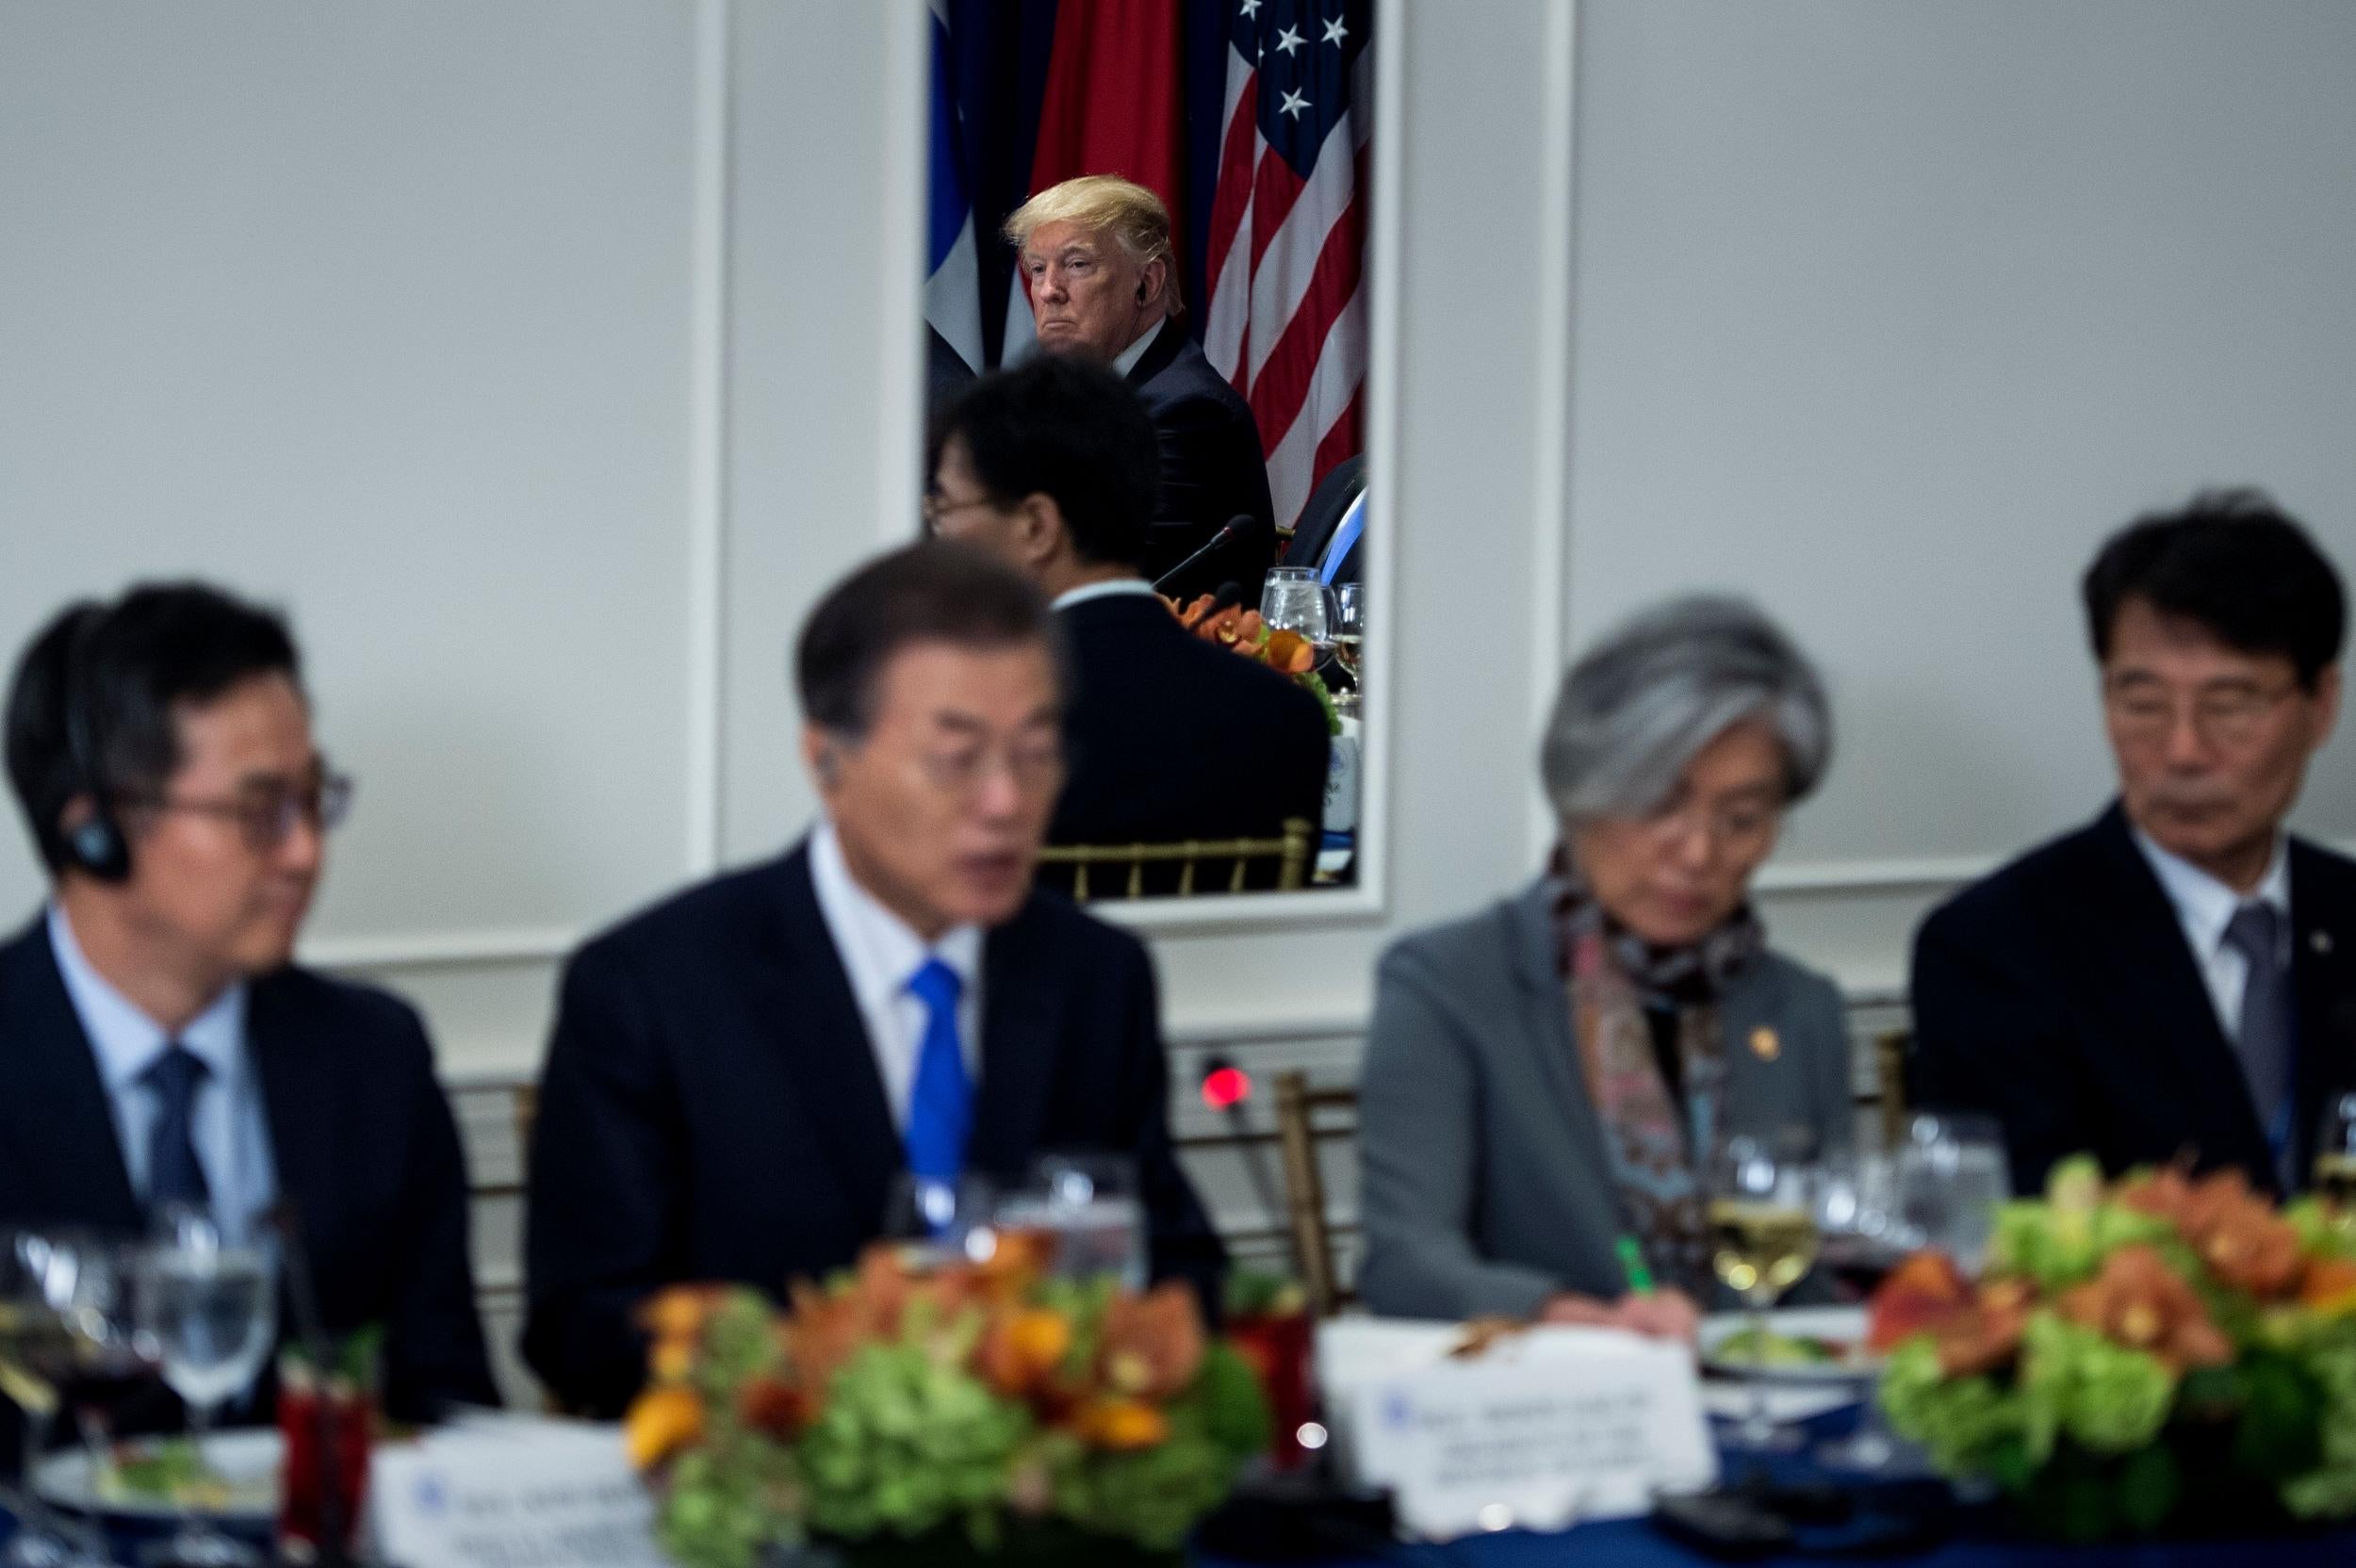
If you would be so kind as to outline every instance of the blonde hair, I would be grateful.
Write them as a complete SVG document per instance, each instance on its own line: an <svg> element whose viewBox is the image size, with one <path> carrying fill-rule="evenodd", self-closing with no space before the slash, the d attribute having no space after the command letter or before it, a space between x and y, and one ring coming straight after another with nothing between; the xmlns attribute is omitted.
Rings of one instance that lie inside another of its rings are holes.
<svg viewBox="0 0 2356 1568"><path fill-rule="evenodd" d="M1092 234L1111 234L1141 267L1160 258L1165 264L1163 297L1172 317L1182 313L1183 303L1171 241L1171 222L1167 205L1152 189L1115 175L1099 174L1075 177L1039 192L1006 220L1001 233L1020 251L1038 228L1053 222L1070 222Z"/></svg>

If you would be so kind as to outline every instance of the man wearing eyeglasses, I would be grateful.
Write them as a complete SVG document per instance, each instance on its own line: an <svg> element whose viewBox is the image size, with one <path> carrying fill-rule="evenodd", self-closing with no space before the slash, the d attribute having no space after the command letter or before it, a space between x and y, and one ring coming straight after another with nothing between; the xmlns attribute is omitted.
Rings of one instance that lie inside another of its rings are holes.
<svg viewBox="0 0 2356 1568"><path fill-rule="evenodd" d="M297 651L282 620L207 586L139 586L112 604L75 604L35 637L17 667L6 715L6 768L54 889L47 907L0 953L0 1228L77 1227L136 1235L168 1204L205 1210L231 1242L293 1234L331 1334L382 1327L384 1404L396 1416L424 1420L454 1402L496 1404L469 1271L466 1178L455 1129L417 1015L391 996L294 967L293 947L352 788L315 749Z"/></svg>
<svg viewBox="0 0 2356 1568"><path fill-rule="evenodd" d="M700 885L591 940L568 963L544 1076L528 1185L526 1355L549 1388L576 1409L617 1413L646 1376L638 1308L670 1282L737 1280L773 1291L846 1266L883 1232L895 1184L938 1196L973 1176L1006 1184L1043 1153L1117 1154L1134 1167L1154 1276L1185 1278L1209 1298L1224 1258L1175 1155L1166 1121L1168 1074L1150 959L1140 942L1032 888L1033 863L1062 780L1063 649L1047 602L1023 577L971 547L931 541L879 558L830 591L805 625L796 653L804 760L816 781L824 816L785 857Z"/></svg>
<svg viewBox="0 0 2356 1568"><path fill-rule="evenodd" d="M2143 518L2109 540L2086 574L2084 594L2119 797L2094 824L2036 850L1955 898L1927 920L1917 937L1913 973L1917 1097L1929 1105L1993 1111L2004 1126L2018 1188L2035 1191L2056 1158L2088 1150L2113 1170L2188 1157L2200 1168L2239 1167L2257 1185L2286 1193L2306 1185L2324 1103L2356 1070L2356 864L2283 830L2311 759L2331 734L2339 704L2346 605L2338 575L2299 525L2256 493L2205 493L2179 512Z"/></svg>

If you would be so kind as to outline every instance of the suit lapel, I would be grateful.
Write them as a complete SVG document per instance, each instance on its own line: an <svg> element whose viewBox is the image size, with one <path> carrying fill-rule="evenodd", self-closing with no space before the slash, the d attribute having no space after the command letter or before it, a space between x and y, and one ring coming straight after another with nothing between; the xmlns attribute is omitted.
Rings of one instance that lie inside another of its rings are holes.
<svg viewBox="0 0 2356 1568"><path fill-rule="evenodd" d="M1520 982L1518 998L1523 1037L1536 1043L1541 1075L1556 1102L1562 1123L1568 1131L1566 1156L1578 1166L1574 1176L1586 1190L1605 1195L1606 1205L1617 1213L1616 1182L1604 1143L1604 1133L1584 1079L1571 1017L1569 993L1560 969L1547 884L1542 880L1508 907L1508 920Z"/></svg>
<svg viewBox="0 0 2356 1568"><path fill-rule="evenodd" d="M2228 1134L2231 1147L2203 1147L2206 1161L2242 1163L2254 1172L2269 1168L2266 1140L2237 1059L2171 902L2133 839L2121 809L2115 805L2095 825L2088 840L2099 872L2099 906L2084 912L2083 949L2102 971L2089 990L2108 1016L2097 1020L2123 1050L2147 1040L2160 1045L2178 1086L2154 1087L2155 1094L2181 1094L2200 1122ZM2079 911L2055 911L2067 929Z"/></svg>
<svg viewBox="0 0 2356 1568"><path fill-rule="evenodd" d="M2345 866L2293 839L2290 848L2294 988L2298 1019L2298 1102L2292 1131L2298 1168L2303 1172L2311 1160L2323 1103L2331 1094L2356 1088L2356 879Z"/></svg>
<svg viewBox="0 0 2356 1568"><path fill-rule="evenodd" d="M1186 331L1174 318L1164 322L1143 353L1130 370L1126 379L1133 385L1141 386L1174 362L1186 342Z"/></svg>
<svg viewBox="0 0 2356 1568"><path fill-rule="evenodd" d="M0 955L0 1115L8 1125L8 1143L25 1156L17 1163L0 1154L0 1169L16 1163L26 1187L14 1196L23 1218L76 1223L112 1230L136 1230L141 1222L105 1086L50 946L45 918L39 918Z"/></svg>
<svg viewBox="0 0 2356 1568"><path fill-rule="evenodd" d="M968 1158L970 1167L1004 1179L1018 1177L1024 1162L1032 1155L1052 1091L1061 992L1053 983L1055 969L1036 948L1034 923L1022 916L989 934L984 942L981 1070Z"/></svg>
<svg viewBox="0 0 2356 1568"><path fill-rule="evenodd" d="M861 1229L871 1229L882 1219L893 1175L904 1166L903 1150L870 1040L846 972L818 906L806 843L782 861L779 878L777 967L762 967L757 1015L775 1021L796 1096L807 1111L806 1121L825 1147Z"/></svg>
<svg viewBox="0 0 2356 1568"><path fill-rule="evenodd" d="M337 1076L330 1050L304 1031L290 977L277 974L254 982L248 994L247 1046L259 1083L278 1197L300 1217L305 1251L319 1259L325 1237L336 1233L329 1214L341 1188L335 1165Z"/></svg>

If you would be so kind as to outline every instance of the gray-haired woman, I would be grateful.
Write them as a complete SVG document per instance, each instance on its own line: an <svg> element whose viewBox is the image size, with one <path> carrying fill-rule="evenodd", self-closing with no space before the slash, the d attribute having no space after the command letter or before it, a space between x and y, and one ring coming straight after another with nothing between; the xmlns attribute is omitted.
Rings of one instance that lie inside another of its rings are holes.
<svg viewBox="0 0 2356 1568"><path fill-rule="evenodd" d="M1742 600L1689 596L1640 613L1582 658L1566 676L1543 746L1543 777L1562 826L1553 866L1527 890L1479 915L1405 938L1382 960L1361 1098L1363 1297L1380 1314L1432 1317L1493 1315L1624 1324L1652 1332L1689 1335L1710 1285L1702 1191L1712 1144L1734 1131L1776 1137L1802 1125L1827 1150L1851 1142L1849 1061L1841 1002L1829 981L1768 950L1746 897L1750 878L1774 847L1784 811L1818 784L1831 754L1831 724L1823 684L1808 662L1764 614ZM1631 1292L1632 1243L1661 1291Z"/></svg>

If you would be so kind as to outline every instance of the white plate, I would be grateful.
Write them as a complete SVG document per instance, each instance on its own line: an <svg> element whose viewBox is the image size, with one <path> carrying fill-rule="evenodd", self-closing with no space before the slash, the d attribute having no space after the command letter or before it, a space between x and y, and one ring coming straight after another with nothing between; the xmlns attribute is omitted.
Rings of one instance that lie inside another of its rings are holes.
<svg viewBox="0 0 2356 1568"><path fill-rule="evenodd" d="M225 1526L274 1526L279 1505L283 1438L275 1429L252 1429L215 1433L205 1442L205 1455L231 1490L230 1501L221 1509L195 1511ZM131 1493L101 1498L93 1496L90 1460L84 1449L73 1448L55 1453L40 1464L33 1478L37 1494L45 1500L61 1508L127 1520L170 1521L179 1518L182 1507L171 1499Z"/></svg>
<svg viewBox="0 0 2356 1568"><path fill-rule="evenodd" d="M1863 1348L1869 1318L1864 1307L1784 1308L1767 1314L1768 1328L1773 1333L1841 1342L1852 1346L1851 1360L1839 1363L1774 1365L1756 1369L1746 1358L1722 1359L1718 1353L1721 1344L1750 1327L1750 1315L1742 1313L1713 1315L1705 1318L1699 1335L1702 1367L1711 1374L1788 1385L1864 1384L1879 1375L1880 1358L1869 1358Z"/></svg>

